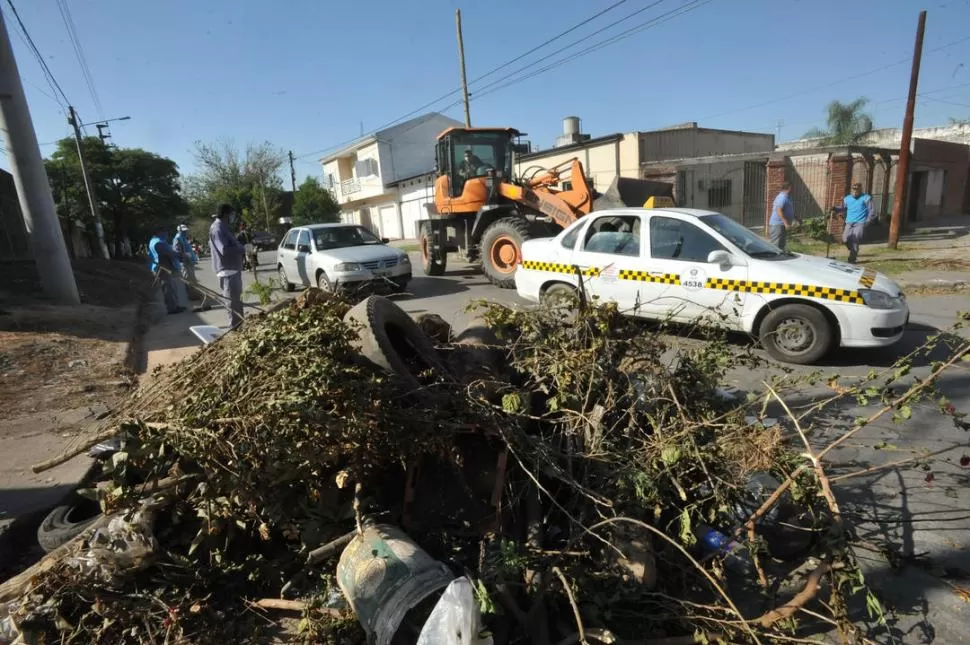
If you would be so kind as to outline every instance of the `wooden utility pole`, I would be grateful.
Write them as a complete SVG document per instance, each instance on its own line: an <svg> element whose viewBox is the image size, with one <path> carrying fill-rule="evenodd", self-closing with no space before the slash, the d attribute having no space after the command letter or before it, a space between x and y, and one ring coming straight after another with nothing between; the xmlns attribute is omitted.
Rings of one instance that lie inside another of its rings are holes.
<svg viewBox="0 0 970 645"><path fill-rule="evenodd" d="M465 120L466 129L471 127L469 98L466 75L463 43L461 23L461 14L460 9L456 9L456 25L459 55L459 59L461 76L461 81L463 96Z"/></svg>
<svg viewBox="0 0 970 645"><path fill-rule="evenodd" d="M60 304L80 304L80 299L67 248L56 211L51 190L22 86L21 80L5 25L2 11L0 11L0 131L3 135L23 220L30 239L30 249L35 259L36 270L45 293Z"/></svg>
<svg viewBox="0 0 970 645"><path fill-rule="evenodd" d="M289 151L288 154L290 168L291 180L291 186L294 193L297 191L296 180L296 176L294 162L294 156L292 151Z"/></svg>
<svg viewBox="0 0 970 645"><path fill-rule="evenodd" d="M100 216L94 187L89 175L84 156L82 139L77 115L73 106L68 106L69 112L68 122L73 128L79 159L79 163L88 199L100 251L103 259L110 259L110 255L105 241L103 225Z"/></svg>
<svg viewBox="0 0 970 645"><path fill-rule="evenodd" d="M888 247L893 249L897 248L902 225L903 213L907 200L907 194L910 157L910 150L922 49L926 16L926 10L920 12L918 23L907 103L901 138L893 207L888 238Z"/></svg>

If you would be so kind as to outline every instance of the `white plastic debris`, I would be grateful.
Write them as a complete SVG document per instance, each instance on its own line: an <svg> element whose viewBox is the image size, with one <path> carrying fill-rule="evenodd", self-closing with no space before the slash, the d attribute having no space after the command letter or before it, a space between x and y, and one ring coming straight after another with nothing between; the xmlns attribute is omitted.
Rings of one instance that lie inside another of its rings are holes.
<svg viewBox="0 0 970 645"><path fill-rule="evenodd" d="M479 610L472 585L465 576L452 581L445 590L422 629L416 645L492 645L491 635L480 639L482 628Z"/></svg>
<svg viewBox="0 0 970 645"><path fill-rule="evenodd" d="M740 391L737 387L731 386L718 386L714 388L714 395L721 400L728 403L736 402L741 399Z"/></svg>
<svg viewBox="0 0 970 645"><path fill-rule="evenodd" d="M67 564L76 569L80 575L91 578L110 585L131 572L139 570L150 564L150 558L157 548L157 543L152 530L155 513L143 508L129 516L120 516L112 518L107 526L97 529L88 542L88 548L83 552L69 559Z"/></svg>
<svg viewBox="0 0 970 645"><path fill-rule="evenodd" d="M745 423L749 425L759 425L766 429L773 427L778 425L778 418L768 417L761 418L751 415L745 417Z"/></svg>

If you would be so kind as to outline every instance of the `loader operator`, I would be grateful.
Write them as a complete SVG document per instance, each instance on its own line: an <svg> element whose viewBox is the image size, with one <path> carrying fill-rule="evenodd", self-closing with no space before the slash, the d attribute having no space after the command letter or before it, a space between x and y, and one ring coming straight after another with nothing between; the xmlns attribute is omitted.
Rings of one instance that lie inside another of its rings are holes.
<svg viewBox="0 0 970 645"><path fill-rule="evenodd" d="M481 159L476 156L470 148L465 150L463 162L460 164L459 171L459 175L466 180L477 175L479 168L486 165Z"/></svg>

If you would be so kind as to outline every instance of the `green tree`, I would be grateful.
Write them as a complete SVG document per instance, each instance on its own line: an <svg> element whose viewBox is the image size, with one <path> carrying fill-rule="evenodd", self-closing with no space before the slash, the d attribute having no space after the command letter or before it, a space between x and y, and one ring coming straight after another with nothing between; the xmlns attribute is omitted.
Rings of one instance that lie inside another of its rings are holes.
<svg viewBox="0 0 970 645"><path fill-rule="evenodd" d="M340 207L330 191L324 189L316 178L308 176L300 185L294 196L293 213L293 225L304 225L314 223L339 222Z"/></svg>
<svg viewBox="0 0 970 645"><path fill-rule="evenodd" d="M803 135L808 138L822 138L821 145L848 145L856 143L862 138L873 130L873 124L871 116L862 110L868 103L868 99L863 96L849 103L842 103L838 101L832 101L827 107L827 129L816 128Z"/></svg>
<svg viewBox="0 0 970 645"><path fill-rule="evenodd" d="M121 256L123 244L127 238L135 247L141 240L146 240L156 227L171 228L188 214L188 206L181 196L180 177L177 165L172 160L138 148L118 148L106 146L98 137L86 137L82 142L89 173L98 201L107 239L113 247L115 257ZM78 220L90 225L91 218L75 142L71 137L59 141L56 150L45 163L59 215L71 222Z"/></svg>

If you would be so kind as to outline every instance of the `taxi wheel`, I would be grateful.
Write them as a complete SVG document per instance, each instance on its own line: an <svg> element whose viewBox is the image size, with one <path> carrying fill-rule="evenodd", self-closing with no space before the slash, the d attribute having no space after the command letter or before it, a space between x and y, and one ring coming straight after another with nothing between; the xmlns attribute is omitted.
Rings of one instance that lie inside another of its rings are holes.
<svg viewBox="0 0 970 645"><path fill-rule="evenodd" d="M766 351L774 358L780 361L797 364L811 364L822 358L829 350L833 342L835 334L831 324L822 312L809 305L790 304L774 309L766 315L760 327L759 338Z"/></svg>
<svg viewBox="0 0 970 645"><path fill-rule="evenodd" d="M572 306L576 304L578 296L577 289L571 285L564 283L554 283L546 288L543 292L541 299L543 304L550 306Z"/></svg>
<svg viewBox="0 0 970 645"><path fill-rule="evenodd" d="M502 288L515 288L514 274L521 259L521 248L523 243L532 237L530 230L529 222L523 218L515 217L505 217L496 221L485 230L480 243L483 272L492 283Z"/></svg>
<svg viewBox="0 0 970 645"><path fill-rule="evenodd" d="M422 258L422 267L425 275L434 276L440 276L445 273L447 261L447 257L444 253L439 261L432 257L432 245L433 235L431 225L426 223L421 226L420 231L419 240Z"/></svg>

